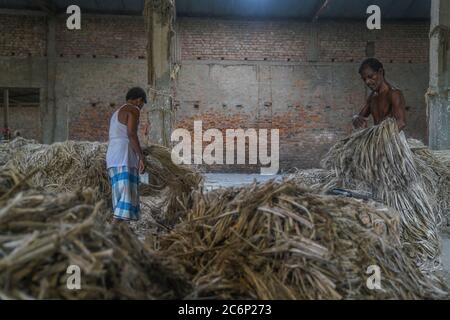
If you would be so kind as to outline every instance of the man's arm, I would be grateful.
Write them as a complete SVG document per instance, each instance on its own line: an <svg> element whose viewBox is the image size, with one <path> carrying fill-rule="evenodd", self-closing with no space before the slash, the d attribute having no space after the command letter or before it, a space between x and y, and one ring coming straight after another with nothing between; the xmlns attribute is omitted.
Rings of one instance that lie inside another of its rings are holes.
<svg viewBox="0 0 450 320"><path fill-rule="evenodd" d="M402 131L406 126L406 105L404 97L401 91L397 90L396 90L394 91L393 91L391 96L392 110L392 114L395 119L396 119L399 130L400 131Z"/></svg>
<svg viewBox="0 0 450 320"><path fill-rule="evenodd" d="M137 133L139 120L139 114L137 110L130 110L129 112L128 110L127 125L127 132L130 143L132 148L139 157L140 160L144 159L142 150L139 141Z"/></svg>
<svg viewBox="0 0 450 320"><path fill-rule="evenodd" d="M353 124L356 129L363 127L365 127L367 124L367 119L370 115L370 101L371 97L369 97L366 103L358 115L354 116L353 120Z"/></svg>

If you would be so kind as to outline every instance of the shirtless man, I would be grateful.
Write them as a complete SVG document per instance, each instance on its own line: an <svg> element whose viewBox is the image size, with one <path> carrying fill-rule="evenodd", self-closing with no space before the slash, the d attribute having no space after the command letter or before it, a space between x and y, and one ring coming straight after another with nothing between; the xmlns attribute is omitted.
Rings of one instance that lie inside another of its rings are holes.
<svg viewBox="0 0 450 320"><path fill-rule="evenodd" d="M372 91L365 105L362 109L359 114L353 117L353 124L355 128L366 128L369 115L372 115L376 126L386 119L390 117L396 120L399 130L402 131L406 126L406 109L404 96L401 91L388 83L385 79L385 72L381 62L374 58L371 58L364 61L361 65L359 72L363 81Z"/></svg>

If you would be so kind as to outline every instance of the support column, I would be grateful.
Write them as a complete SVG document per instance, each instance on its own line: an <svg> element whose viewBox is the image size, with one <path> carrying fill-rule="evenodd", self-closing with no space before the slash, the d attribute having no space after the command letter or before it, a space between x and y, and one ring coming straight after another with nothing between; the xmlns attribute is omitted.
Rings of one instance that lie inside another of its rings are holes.
<svg viewBox="0 0 450 320"><path fill-rule="evenodd" d="M47 18L47 68L46 106L44 114L42 118L43 138L43 143L52 143L56 141L56 113L57 111L55 87L56 83L56 44L55 46L56 38L56 16L50 13Z"/></svg>
<svg viewBox="0 0 450 320"><path fill-rule="evenodd" d="M431 149L437 150L450 149L450 74L449 70L450 60L449 48L450 12L450 1L446 0L432 0L431 17L430 44L430 84L429 89L426 95L428 109L429 145Z"/></svg>
<svg viewBox="0 0 450 320"><path fill-rule="evenodd" d="M4 117L4 129L7 130L9 129L9 89L4 89L3 92L3 99Z"/></svg>
<svg viewBox="0 0 450 320"><path fill-rule="evenodd" d="M172 39L174 32L175 5L173 0L146 0L145 5L144 13L148 38L148 71L149 97L149 120L150 124L149 133L150 142L167 146L170 146L170 137L174 118L171 94L171 66L172 68L171 55Z"/></svg>

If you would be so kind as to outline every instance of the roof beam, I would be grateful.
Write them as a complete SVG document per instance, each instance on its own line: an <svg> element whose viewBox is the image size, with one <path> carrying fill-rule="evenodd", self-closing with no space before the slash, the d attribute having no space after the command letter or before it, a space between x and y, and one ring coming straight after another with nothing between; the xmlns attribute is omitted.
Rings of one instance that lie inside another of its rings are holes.
<svg viewBox="0 0 450 320"><path fill-rule="evenodd" d="M33 0L33 3L38 6L39 6L41 10L49 14L56 14L56 6L52 0Z"/></svg>
<svg viewBox="0 0 450 320"><path fill-rule="evenodd" d="M36 10L32 10L12 9L6 9L0 8L0 15L4 14L6 15L10 15L29 16L40 16L44 17L48 15L46 14L48 13L40 11Z"/></svg>
<svg viewBox="0 0 450 320"><path fill-rule="evenodd" d="M316 7L311 18L312 22L316 22L327 7L328 7L332 0L320 0L320 1Z"/></svg>
<svg viewBox="0 0 450 320"><path fill-rule="evenodd" d="M409 11L412 9L415 4L415 0L410 0L410 2L406 9L404 10L404 14L403 16L404 18L408 16Z"/></svg>

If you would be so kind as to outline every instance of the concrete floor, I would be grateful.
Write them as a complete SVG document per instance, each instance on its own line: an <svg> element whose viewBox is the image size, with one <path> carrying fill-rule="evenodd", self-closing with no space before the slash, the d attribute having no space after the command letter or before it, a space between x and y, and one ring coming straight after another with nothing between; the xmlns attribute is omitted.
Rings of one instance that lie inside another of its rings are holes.
<svg viewBox="0 0 450 320"><path fill-rule="evenodd" d="M241 186L253 183L255 180L259 182L265 182L273 179L278 180L283 177L280 175L269 176L265 176L258 174L218 174L214 173L214 174L209 173L204 175L205 179L205 186L207 190L211 190L223 187Z"/></svg>
<svg viewBox="0 0 450 320"><path fill-rule="evenodd" d="M283 177L281 175L271 176L264 176L257 174L205 174L205 187L209 190L216 189L221 187L240 186L253 183L255 180L259 182L264 182L273 179L279 180ZM442 240L442 266L443 268L442 273L443 277L450 288L450 229L449 229L441 234Z"/></svg>

